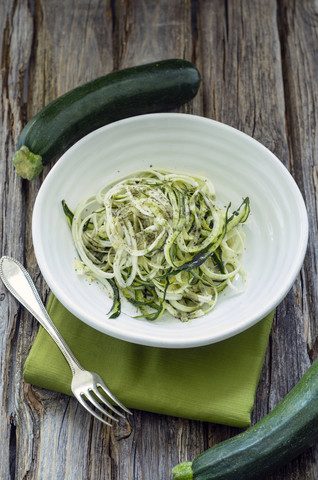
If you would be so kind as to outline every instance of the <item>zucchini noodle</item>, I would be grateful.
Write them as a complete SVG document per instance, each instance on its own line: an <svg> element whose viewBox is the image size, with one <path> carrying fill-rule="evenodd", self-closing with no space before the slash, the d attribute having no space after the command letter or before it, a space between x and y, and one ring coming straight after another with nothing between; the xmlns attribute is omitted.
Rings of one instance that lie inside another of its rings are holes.
<svg viewBox="0 0 318 480"><path fill-rule="evenodd" d="M154 321L166 311L182 321L187 321L204 315L213 309L217 301L219 292L226 287L234 287L232 280L239 275L244 281L246 275L241 262L244 249L245 236L242 227L250 212L249 197L245 198L236 210L230 214L230 204L223 210L215 204L215 190L210 180L202 176L159 168L142 171L113 185L105 187L79 204L73 214L63 199L62 204L71 228L73 240L79 256L77 269L106 286L113 298L113 305L109 313L111 318L116 318L121 312L121 295L140 309L141 317Z"/></svg>

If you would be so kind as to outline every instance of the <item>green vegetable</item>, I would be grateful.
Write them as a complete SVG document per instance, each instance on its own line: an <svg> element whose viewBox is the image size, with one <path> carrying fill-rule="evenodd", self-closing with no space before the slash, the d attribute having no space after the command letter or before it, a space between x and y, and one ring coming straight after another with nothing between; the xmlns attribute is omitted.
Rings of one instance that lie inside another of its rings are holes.
<svg viewBox="0 0 318 480"><path fill-rule="evenodd" d="M118 317L120 315L121 311L121 306L119 298L119 291L117 286L115 282L111 279L107 279L107 281L110 285L113 291L113 302L111 308L108 313L109 317L113 319Z"/></svg>
<svg viewBox="0 0 318 480"><path fill-rule="evenodd" d="M187 174L183 172L152 167L148 170L138 172L111 186L107 185L93 195L79 203L73 215L63 199L62 204L68 221L72 226L72 236L79 259L80 270L108 287L107 281L113 280L113 292L116 296L116 314L120 309L120 298L114 285L129 302L138 307L143 318L156 321L165 311L184 322L201 316L211 311L217 302L218 293L226 287L238 289L231 281L234 277L241 280L244 287L245 273L241 262L244 249L245 236L240 224L248 218L250 207L248 197L229 217L229 209L220 209L215 203L215 191L212 182L203 176Z"/></svg>
<svg viewBox="0 0 318 480"><path fill-rule="evenodd" d="M72 144L90 132L102 126L121 119L137 115L174 109L191 100L197 93L200 83L200 74L194 65L187 61L180 59L170 59L113 72L72 90L54 100L30 120L21 133L13 160L17 175L30 180L39 175L43 167L64 151Z"/></svg>
<svg viewBox="0 0 318 480"><path fill-rule="evenodd" d="M172 471L172 479L177 480L250 480L262 479L301 454L318 440L318 360L308 370L300 381L270 413L248 430L207 450L194 459L192 464L185 462L174 467Z"/></svg>
<svg viewBox="0 0 318 480"><path fill-rule="evenodd" d="M116 284L113 280L109 279L107 279L107 281L111 288L113 293L113 302L111 308L107 314L112 319L116 318L120 315L121 311L121 306L119 296L119 292L118 288ZM72 228L73 221L74 217L74 213L70 210L65 201L66 200L62 200L62 207L70 228Z"/></svg>
<svg viewBox="0 0 318 480"><path fill-rule="evenodd" d="M192 462L183 462L174 467L172 471L173 479L184 480L192 480L193 478Z"/></svg>
<svg viewBox="0 0 318 480"><path fill-rule="evenodd" d="M74 213L70 210L65 201L66 200L62 200L62 204L63 210L68 222L70 227L72 227L73 217L74 219Z"/></svg>

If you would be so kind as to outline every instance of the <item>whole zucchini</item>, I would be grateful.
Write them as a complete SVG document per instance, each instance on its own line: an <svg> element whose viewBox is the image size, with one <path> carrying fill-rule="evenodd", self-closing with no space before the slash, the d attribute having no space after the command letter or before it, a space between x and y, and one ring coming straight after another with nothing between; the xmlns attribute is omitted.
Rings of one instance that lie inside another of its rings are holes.
<svg viewBox="0 0 318 480"><path fill-rule="evenodd" d="M180 59L170 59L113 72L78 87L57 98L44 108L29 121L22 131L18 141L17 151L14 156L13 161L17 174L30 180L39 175L44 165L50 162L72 144L90 132L102 126L121 119L142 114L169 110L176 108L192 99L197 93L200 83L200 75L196 67L190 62Z"/></svg>
<svg viewBox="0 0 318 480"><path fill-rule="evenodd" d="M232 438L222 442L200 454L193 462L184 462L172 468L172 479L177 480L254 480L263 478L295 458L318 440L318 360L308 370L300 381L270 413L248 430Z"/></svg>

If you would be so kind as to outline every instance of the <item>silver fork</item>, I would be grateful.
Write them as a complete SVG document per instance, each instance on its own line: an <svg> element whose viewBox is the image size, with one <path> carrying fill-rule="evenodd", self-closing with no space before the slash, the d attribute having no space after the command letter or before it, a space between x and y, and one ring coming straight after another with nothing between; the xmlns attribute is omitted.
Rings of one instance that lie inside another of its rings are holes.
<svg viewBox="0 0 318 480"><path fill-rule="evenodd" d="M71 389L74 395L84 408L85 408L95 417L107 425L111 426L111 424L103 418L102 414L118 423L118 420L105 409L104 406L124 419L126 417L106 399L105 394L112 400L114 404L120 407L128 414L132 414L111 392L98 374L85 370L80 364L73 354L58 330L49 316L41 300L33 282L30 276L24 267L16 260L7 256L3 256L0 260L0 276L3 282L8 289L31 314L36 318L49 334L58 346L65 357L70 367L73 376L71 385Z"/></svg>

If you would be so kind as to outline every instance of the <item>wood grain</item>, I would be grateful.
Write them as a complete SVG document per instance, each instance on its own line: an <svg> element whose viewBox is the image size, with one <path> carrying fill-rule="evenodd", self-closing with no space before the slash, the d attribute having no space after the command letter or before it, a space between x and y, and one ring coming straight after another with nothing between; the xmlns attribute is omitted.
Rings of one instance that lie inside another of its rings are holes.
<svg viewBox="0 0 318 480"><path fill-rule="evenodd" d="M112 70L166 58L181 57L195 62L202 74L202 85L195 101L179 110L212 118L228 124L254 137L271 150L291 172L300 188L308 209L310 229L308 249L303 267L290 292L277 310L255 401L252 423L267 414L296 383L318 354L318 295L317 286L318 128L318 6L314 0L302 2L285 0L174 0L66 0L62 3L55 0L8 0L0 3L1 106L0 129L0 202L1 254L11 255L26 264L45 302L48 292L34 257L31 233L32 208L38 191L51 166L45 168L40 178L30 183L19 179L12 169L11 160L21 128L34 114L50 101L73 87ZM112 429L99 425L71 398L22 383L22 367L39 328L36 322L0 285L0 429L0 480L14 479L167 480L171 469L177 462L192 459L206 448L238 433L238 429L137 411L129 422L124 421ZM313 480L318 478L318 449L317 445L266 480Z"/></svg>

